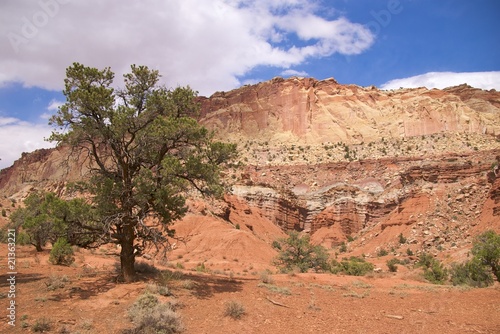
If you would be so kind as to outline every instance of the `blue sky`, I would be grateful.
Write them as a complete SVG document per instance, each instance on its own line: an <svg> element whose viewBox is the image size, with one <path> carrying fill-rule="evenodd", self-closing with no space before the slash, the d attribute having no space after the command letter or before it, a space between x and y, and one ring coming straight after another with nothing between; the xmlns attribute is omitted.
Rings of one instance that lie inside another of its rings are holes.
<svg viewBox="0 0 500 334"><path fill-rule="evenodd" d="M96 0L5 0L0 3L0 160L0 168L7 167L24 152L51 145L42 139L51 133L46 120L64 100L62 91L65 68L75 61L101 68L109 66L116 72L118 80L131 64L143 64L159 70L167 86L189 85L204 95L270 79L276 76L303 76L321 79L333 77L341 83L365 86L375 85L384 89L421 86L441 88L466 82L475 87L500 90L500 0L338 0L334 1L306 0L192 0L176 1L153 0L146 2L115 0L102 1Z"/></svg>

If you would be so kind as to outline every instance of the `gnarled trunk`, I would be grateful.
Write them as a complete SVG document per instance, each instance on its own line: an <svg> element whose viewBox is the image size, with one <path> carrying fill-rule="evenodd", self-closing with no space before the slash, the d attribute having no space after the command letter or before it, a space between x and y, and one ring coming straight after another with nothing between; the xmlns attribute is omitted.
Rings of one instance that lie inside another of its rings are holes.
<svg viewBox="0 0 500 334"><path fill-rule="evenodd" d="M134 230L132 224L126 224L123 228L123 236L120 241L121 249L120 257L121 265L121 274L125 282L132 282L135 280L136 276L134 264L135 264L134 243Z"/></svg>

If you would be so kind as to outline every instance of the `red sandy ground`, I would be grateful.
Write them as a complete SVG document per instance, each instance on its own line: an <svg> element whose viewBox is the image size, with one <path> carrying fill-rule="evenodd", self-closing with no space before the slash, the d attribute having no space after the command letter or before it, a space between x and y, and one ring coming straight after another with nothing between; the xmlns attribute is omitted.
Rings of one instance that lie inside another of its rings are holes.
<svg viewBox="0 0 500 334"><path fill-rule="evenodd" d="M396 273L373 274L368 277L357 277L322 274L272 275L273 284L262 285L260 272L245 271L249 264L231 260L225 262L212 260L212 272L218 268L230 270L234 276L210 274L184 269L184 279L170 281L168 285L173 295L161 300L176 299L181 305L178 311L182 317L186 333L410 333L500 333L500 283L486 289L467 289L450 286L440 286L423 283L415 272L401 269ZM49 318L53 327L50 333L59 333L64 326L71 333L119 333L123 329L133 327L127 316L127 310L148 285L156 280L155 274L141 274L138 282L130 284L117 283L114 268L117 259L115 255L110 255L111 249L93 252L82 250L76 253L76 263L71 267L55 266L48 263L48 251L38 255L31 246L17 248L16 327L7 326L6 309L9 300L5 295L8 290L6 257L0 257L0 291L4 297L0 301L3 320L0 324L0 333L32 333L31 326L40 318ZM223 315L226 303L235 300L244 306L246 313L239 321ZM49 291L46 284L51 276L61 277L68 275L69 281L63 288ZM6 254L6 245L1 245L1 254ZM191 287L185 288L185 280L191 280ZM190 261L184 261L186 269ZM89 277L89 273L95 273L95 277Z"/></svg>

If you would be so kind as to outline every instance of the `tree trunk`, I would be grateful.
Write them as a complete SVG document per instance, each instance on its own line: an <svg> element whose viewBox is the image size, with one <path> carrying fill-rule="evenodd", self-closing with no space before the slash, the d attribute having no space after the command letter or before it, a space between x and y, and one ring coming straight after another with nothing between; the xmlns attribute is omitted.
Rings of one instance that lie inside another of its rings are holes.
<svg viewBox="0 0 500 334"><path fill-rule="evenodd" d="M134 245L134 230L132 224L125 224L123 231L123 237L120 243L121 247L120 259L121 261L121 272L124 281L128 283L135 281L136 276L134 264L135 264L135 257L133 243Z"/></svg>
<svg viewBox="0 0 500 334"><path fill-rule="evenodd" d="M35 243L32 244L35 246L37 252L42 252L43 250L41 239L42 238L36 237L35 238Z"/></svg>

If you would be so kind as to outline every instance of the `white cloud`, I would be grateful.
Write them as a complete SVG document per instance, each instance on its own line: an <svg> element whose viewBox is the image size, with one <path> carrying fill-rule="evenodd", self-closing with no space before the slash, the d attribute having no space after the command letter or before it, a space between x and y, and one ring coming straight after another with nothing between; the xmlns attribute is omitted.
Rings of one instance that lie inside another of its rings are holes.
<svg viewBox="0 0 500 334"><path fill-rule="evenodd" d="M51 135L51 129L49 126L30 123L11 117L4 117L0 116L0 169L10 166L15 160L19 159L22 152L30 152L40 148L54 147L54 144L44 141L43 139Z"/></svg>
<svg viewBox="0 0 500 334"><path fill-rule="evenodd" d="M303 77L307 77L308 75L308 73L304 71L298 71L290 69L283 71L280 74L285 77L292 76Z"/></svg>
<svg viewBox="0 0 500 334"><path fill-rule="evenodd" d="M441 89L466 83L467 84L474 87L487 90L492 89L500 90L500 71L494 71L490 72L431 72L411 77L392 80L381 85L381 89L397 89L401 87L407 88L426 87L430 89L435 88Z"/></svg>
<svg viewBox="0 0 500 334"><path fill-rule="evenodd" d="M49 106L48 104L47 109L48 111L57 112L59 108L60 107L65 103L62 101L60 101L53 99L49 102Z"/></svg>
<svg viewBox="0 0 500 334"><path fill-rule="evenodd" d="M8 38L0 38L0 86L6 82L17 81L27 86L37 86L48 89L62 89L65 68L75 61L101 68L109 66L120 76L129 70L130 64L143 64L159 70L168 86L189 85L206 95L218 90L226 90L234 88L240 84L239 78L257 66L270 66L284 69L304 63L310 58L327 56L336 53L347 54L358 54L369 48L374 42L374 36L367 28L341 17L329 19L320 16L321 9L316 0L212 0L190 0L176 1L152 0L147 2L111 0L107 1L91 0L86 1L54 0L24 1L7 0L0 2L0 33Z"/></svg>

